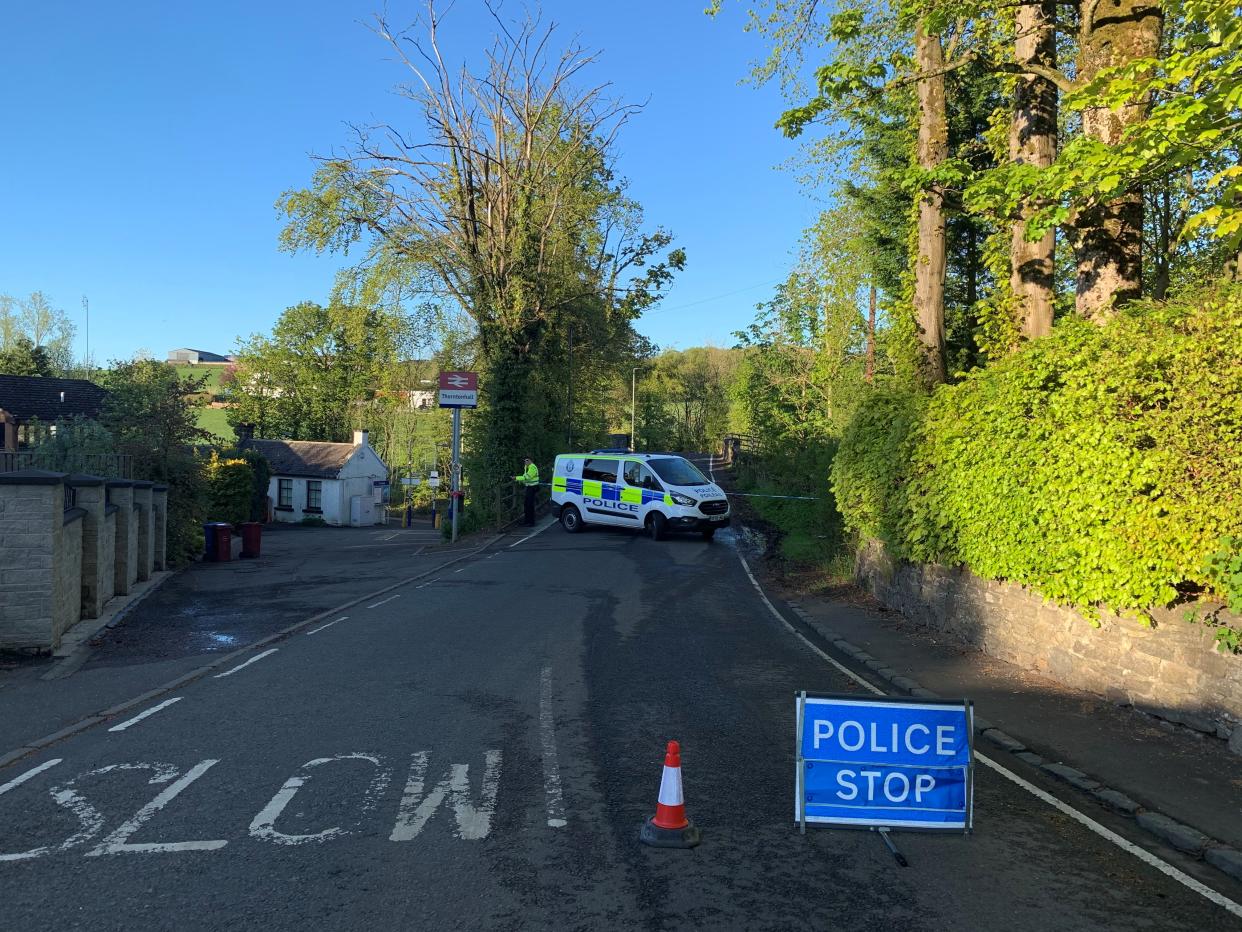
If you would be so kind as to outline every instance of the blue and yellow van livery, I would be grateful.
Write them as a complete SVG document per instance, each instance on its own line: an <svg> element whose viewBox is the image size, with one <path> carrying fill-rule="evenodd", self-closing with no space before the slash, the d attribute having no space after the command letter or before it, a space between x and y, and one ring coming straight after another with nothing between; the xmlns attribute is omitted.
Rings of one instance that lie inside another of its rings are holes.
<svg viewBox="0 0 1242 932"><path fill-rule="evenodd" d="M566 530L573 534L589 523L643 529L659 540L669 531L697 531L710 540L716 531L730 523L730 511L726 494L685 458L674 454L597 450L589 453L560 455L556 457L552 480L552 501L554 512Z"/></svg>

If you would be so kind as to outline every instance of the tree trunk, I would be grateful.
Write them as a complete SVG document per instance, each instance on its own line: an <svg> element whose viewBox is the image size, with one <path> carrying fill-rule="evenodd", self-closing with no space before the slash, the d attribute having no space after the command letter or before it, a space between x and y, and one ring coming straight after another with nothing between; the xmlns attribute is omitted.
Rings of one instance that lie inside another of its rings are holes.
<svg viewBox="0 0 1242 932"><path fill-rule="evenodd" d="M1010 264L1010 284L1017 306L1020 335L1029 340L1046 335L1050 331L1053 317L1053 297L1055 233L1051 230L1036 242L1027 242L1026 228L1029 211L1025 209L1012 226ZM1056 153L1058 90L1051 81L1034 75L1022 75L1017 78L1014 91L1014 112L1009 134L1009 157L1012 162L1046 168L1053 163ZM1056 0L1042 0L1018 7L1016 19L1015 59L1019 65L1031 64L1053 69L1056 63L1055 28Z"/></svg>
<svg viewBox="0 0 1242 932"><path fill-rule="evenodd" d="M916 319L923 351L923 379L929 386L945 381L944 291L946 272L946 227L943 191L941 185L932 185L920 194L918 205L918 253L916 257L914 299ZM925 170L935 169L947 158L948 136L943 51L940 37L926 34L921 24L915 32L916 68L921 77L917 83L919 114L917 153L919 166Z"/></svg>
<svg viewBox="0 0 1242 932"><path fill-rule="evenodd" d="M877 299L877 293L875 285L871 284L869 288L869 303L866 330L864 380L870 384L874 379Z"/></svg>
<svg viewBox="0 0 1242 932"><path fill-rule="evenodd" d="M1077 269L1076 309L1079 314L1096 322L1105 319L1121 304L1142 294L1142 243L1144 208L1141 190L1135 188L1110 201L1082 205L1075 218L1073 231ZM1159 52L1163 22L1162 12L1156 0L1081 0L1082 31L1077 72L1079 82L1089 82L1103 70L1138 58L1153 56ZM1095 108L1083 111L1083 133L1107 146L1117 145L1126 129L1146 118L1149 100L1139 99L1115 109Z"/></svg>
<svg viewBox="0 0 1242 932"><path fill-rule="evenodd" d="M1160 190L1158 211L1156 219L1157 233L1156 240L1156 272L1152 285L1152 297L1159 301L1166 298L1170 284L1172 207L1170 189L1171 179L1166 179Z"/></svg>

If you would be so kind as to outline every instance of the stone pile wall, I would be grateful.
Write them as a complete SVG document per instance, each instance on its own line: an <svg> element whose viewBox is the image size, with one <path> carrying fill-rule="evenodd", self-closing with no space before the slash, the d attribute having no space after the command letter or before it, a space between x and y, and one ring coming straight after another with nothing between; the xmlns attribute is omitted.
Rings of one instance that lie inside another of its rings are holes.
<svg viewBox="0 0 1242 932"><path fill-rule="evenodd" d="M1242 754L1242 657L1217 650L1211 627L1184 619L1189 606L1153 612L1154 624L1104 613L1095 623L1073 609L1046 602L1038 593L1015 584L982 579L962 568L896 563L874 542L859 551L855 574L877 598L909 619L1002 660L1180 724L1230 741L1230 747Z"/></svg>
<svg viewBox="0 0 1242 932"><path fill-rule="evenodd" d="M0 636L0 648L44 652L57 649L64 633L81 619L97 617L112 595L128 592L141 573L145 580L165 560L167 487L34 470L0 473ZM139 503L133 501L134 485L141 486Z"/></svg>

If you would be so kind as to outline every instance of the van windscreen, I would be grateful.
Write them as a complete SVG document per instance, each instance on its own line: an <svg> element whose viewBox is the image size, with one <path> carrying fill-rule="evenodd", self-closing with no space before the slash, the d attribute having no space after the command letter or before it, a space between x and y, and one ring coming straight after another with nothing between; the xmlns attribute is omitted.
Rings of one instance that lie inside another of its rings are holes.
<svg viewBox="0 0 1242 932"><path fill-rule="evenodd" d="M670 457L649 460L648 464L662 480L672 485L680 486L708 484L709 480L692 464L684 458L678 457Z"/></svg>

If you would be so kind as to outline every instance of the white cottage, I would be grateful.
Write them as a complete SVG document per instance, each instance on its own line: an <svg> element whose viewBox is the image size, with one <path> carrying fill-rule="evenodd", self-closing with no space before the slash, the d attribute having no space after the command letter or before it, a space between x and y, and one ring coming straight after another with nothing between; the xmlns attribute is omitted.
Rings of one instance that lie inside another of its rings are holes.
<svg viewBox="0 0 1242 932"><path fill-rule="evenodd" d="M265 456L271 467L269 497L276 521L297 523L307 516L318 516L331 526L364 526L386 524L384 501L387 488L388 469L377 453L368 445L367 431L355 431L353 444L307 441L261 440L251 439L242 441L242 446L254 449Z"/></svg>

